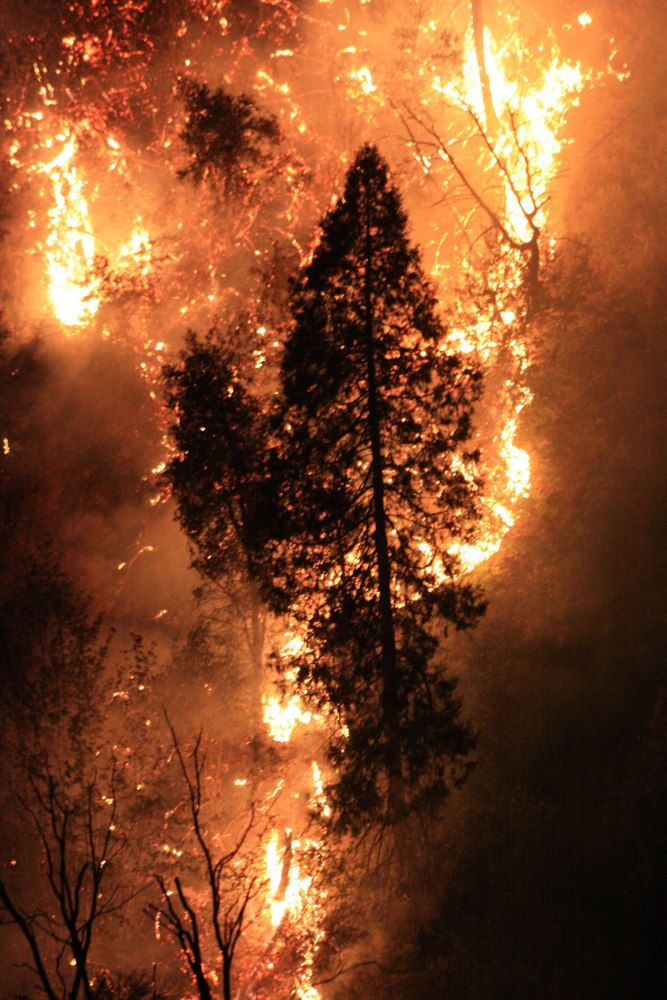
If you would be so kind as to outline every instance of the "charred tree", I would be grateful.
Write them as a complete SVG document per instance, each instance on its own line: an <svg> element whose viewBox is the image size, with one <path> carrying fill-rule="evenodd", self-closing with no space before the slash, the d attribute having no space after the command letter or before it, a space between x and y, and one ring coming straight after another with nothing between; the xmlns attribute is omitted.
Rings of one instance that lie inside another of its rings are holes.
<svg viewBox="0 0 667 1000"><path fill-rule="evenodd" d="M303 652L291 662L307 694L334 708L345 736L332 738L330 754L338 776L330 789L337 828L359 834L371 826L392 826L411 812L443 801L450 782L463 778L475 737L460 719L454 684L436 660L438 629L471 627L485 607L475 588L460 581L457 559L451 554L452 539L469 535L476 520L476 485L461 450L470 436L472 407L480 388L479 372L446 351L433 291L422 270L419 253L406 236L407 219L378 150L366 145L349 171L343 197L323 221L320 243L294 287L291 304L294 324L286 345L282 369L284 445L284 502L288 541L280 549L275 582L288 595L306 636Z"/></svg>

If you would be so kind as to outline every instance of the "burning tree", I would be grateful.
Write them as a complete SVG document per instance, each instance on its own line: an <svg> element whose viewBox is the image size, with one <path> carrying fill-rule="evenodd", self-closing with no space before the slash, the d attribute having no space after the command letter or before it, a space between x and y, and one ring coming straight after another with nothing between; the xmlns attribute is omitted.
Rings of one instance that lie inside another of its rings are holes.
<svg viewBox="0 0 667 1000"><path fill-rule="evenodd" d="M454 684L436 660L437 628L472 626L485 607L476 587L462 581L451 541L470 536L477 516L477 482L470 467L478 456L461 452L470 435L472 407L480 388L479 371L446 351L444 329L438 317L434 295L406 233L407 219L385 163L374 146L362 148L348 174L343 197L323 220L320 243L296 284L292 295L293 328L286 344L282 369L285 479L283 500L289 517L288 540L280 552L276 588L293 596L291 611L303 629L304 645L295 662L299 683L311 698L333 707L340 724L329 751L338 774L330 788L337 829L359 833L371 825L394 825L411 812L442 802L448 789L447 771L456 785L464 778L475 737L460 719Z"/></svg>
<svg viewBox="0 0 667 1000"><path fill-rule="evenodd" d="M453 302L447 345L484 365L487 427L483 528L471 538L477 498L472 465L456 449L466 447L465 413L478 389L473 369L446 357L437 321L420 313L426 333L384 321L406 307L389 282L374 298L383 270L374 258L385 254L383 227L368 226L370 255L360 234L338 272L324 268L322 246L294 298L304 357L290 347L294 392L286 404L288 481L282 492L294 524L275 568L276 591L304 627L285 647L297 652L302 690L337 710L342 724L331 751L340 772L337 800L329 799L343 828L352 828L355 800L386 822L445 792L437 777L438 756L463 764L471 742L451 689L435 667L438 624L471 625L480 609L478 596L459 585L455 552L466 569L497 551L530 488L530 456L516 444L520 413L531 397L527 377L532 323L553 249L545 201L558 174L564 117L587 79L579 64L563 60L552 36L546 47L526 44L509 5L462 5L320 4L314 19L306 4L195 0L41 4L30 1L20 18L9 12L7 32L5 150L12 172L6 195L15 218L4 290L21 324L52 315L75 346L100 336L131 343L153 401L161 368L187 324L203 329L242 308L255 341L242 343L243 359L190 344L170 385L184 449L168 470L199 565L224 603L229 633L241 624L258 684L267 618L259 600L267 523L278 516L266 499L266 418L251 396L248 369L279 349L283 319L267 310L265 274L274 273L273 310L284 313L285 279L273 256L306 261L311 221L324 212L349 150L350 137L394 134L397 108L407 131L390 153L403 170L401 185L429 215L420 233L433 276ZM14 406L3 430L3 474L27 469L26 496L35 462L21 442L22 408ZM432 181L441 184L444 207L459 225L438 226L423 196ZM369 326L377 378L377 419L370 421L369 365L363 347ZM19 693L46 691L40 661L36 684L27 673ZM135 560L123 552L117 564L121 588ZM193 686L192 645L178 667ZM303 331L317 329L322 312L326 336L311 344ZM286 673L286 696L301 708L297 687ZM226 447L221 418L229 420L236 444ZM313 412L296 403L306 381ZM359 771L365 735L369 735L367 770ZM309 301L308 282L322 291L317 307ZM343 328L347 339L337 356L335 336ZM172 627L163 610L152 628ZM17 525L15 497L5 506ZM163 452L149 463L159 475ZM154 550L137 539L137 554Z"/></svg>

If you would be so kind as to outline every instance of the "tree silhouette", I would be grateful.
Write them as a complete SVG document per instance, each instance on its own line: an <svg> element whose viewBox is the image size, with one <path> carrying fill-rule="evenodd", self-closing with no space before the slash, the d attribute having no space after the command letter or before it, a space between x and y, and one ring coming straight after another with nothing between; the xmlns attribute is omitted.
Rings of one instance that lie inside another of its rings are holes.
<svg viewBox="0 0 667 1000"><path fill-rule="evenodd" d="M53 556L29 568L24 579L15 578L16 602L3 607L12 611L14 630L27 633L8 646L8 667L24 673L12 691L6 683L6 702L1 706L3 779L0 789L0 810L3 816L3 850L16 856L0 873L0 925L13 924L21 934L31 960L27 967L35 977L37 989L53 1000L98 997L92 978L110 918L125 918L133 902L149 884L136 863L136 823L149 830L138 795L138 778L154 772L152 747L149 755L144 696L152 659L135 636L132 648L116 659L110 654L110 640L101 636L102 620L91 616L90 607Z"/></svg>
<svg viewBox="0 0 667 1000"><path fill-rule="evenodd" d="M167 405L176 415L171 431L178 452L165 471L178 502L178 517L192 545L192 565L208 580L221 585L233 615L243 630L256 684L260 681L266 622L259 582L262 576L262 553L268 526L275 522L266 453L268 437L268 421L259 403L247 390L231 352L211 330L203 339L190 332L179 364L165 367Z"/></svg>
<svg viewBox="0 0 667 1000"><path fill-rule="evenodd" d="M338 775L330 789L337 827L354 833L394 824L408 813L442 801L451 782L462 780L475 737L459 718L460 706L454 695L455 681L446 677L436 658L438 628L472 626L485 607L475 587L461 582L458 561L451 551L453 538L467 538L475 524L477 483L470 470L476 456L459 451L469 437L472 408L480 388L479 372L445 350L445 331L437 316L435 297L422 269L418 250L409 244L400 198L375 147L362 148L348 174L343 197L324 219L319 246L294 287L291 303L294 325L286 345L282 370L285 474L283 494L290 535L280 551L275 583L289 597L305 638L302 652L291 662L307 695L333 707L341 723L329 751Z"/></svg>
<svg viewBox="0 0 667 1000"><path fill-rule="evenodd" d="M25 825L33 828L43 853L45 872L44 902L26 905L21 897L26 893L21 879L0 877L0 923L13 922L20 931L29 949L33 964L28 966L35 975L42 992L52 1000L66 996L74 1000L81 996L93 1000L90 948L100 936L100 925L105 918L122 911L140 890L123 883L122 866L117 863L125 845L125 836L116 831L117 803L121 782L116 762L112 758L103 774L90 777L85 785L75 784L65 770L46 760L27 771L28 790L20 805Z"/></svg>
<svg viewBox="0 0 667 1000"><path fill-rule="evenodd" d="M207 178L220 185L224 196L240 193L249 186L252 172L267 166L271 158L271 147L275 147L280 139L280 131L276 117L259 109L253 98L246 94L235 96L219 88L212 92L206 85L189 79L183 86L187 116L181 136L188 153L188 165L180 171L180 177L190 177L197 185Z"/></svg>

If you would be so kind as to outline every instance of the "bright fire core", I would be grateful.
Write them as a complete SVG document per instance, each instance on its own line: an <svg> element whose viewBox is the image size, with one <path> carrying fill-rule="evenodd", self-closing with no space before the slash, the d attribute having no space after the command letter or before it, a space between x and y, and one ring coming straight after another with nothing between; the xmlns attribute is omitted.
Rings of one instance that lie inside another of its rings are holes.
<svg viewBox="0 0 667 1000"><path fill-rule="evenodd" d="M225 77L273 110L298 162L320 149L323 162L313 166L308 208L300 215L298 171L290 166L290 201L281 218L281 236L306 262L313 231L306 221L322 215L351 154L341 134L402 135L393 159L405 169L407 185L421 197L430 197L429 181L448 188L453 179L451 152L464 163L507 238L498 257L486 265L487 297L464 301L451 275L469 276L478 264L465 228L477 234L490 222L469 192L442 215L442 226L422 239L442 301L450 301L450 348L477 357L486 371L503 371L498 425L494 428L491 466L484 475L489 487L482 501L484 516L479 538L456 547L466 573L497 552L531 490L531 459L521 442L521 415L532 399L529 383L531 318L518 309L526 279L526 249L534 238L544 258L554 251L548 201L567 141L567 115L594 76L581 63L564 57L554 37L549 34L538 53L528 48L515 15L498 15L483 31L484 68L464 4L455 19L439 2L416 29L411 56L421 54L409 132L401 132L405 111L401 96L394 92L395 45L374 45L370 0L351 11L337 0L319 0L317 20L302 24L306 44L330 53L336 97L350 130L321 124L321 99L307 93L313 55L280 44L264 62L248 58L249 47L235 49ZM154 299L142 301L143 336L153 352L141 361L153 398L160 392L150 309L167 304L155 320L177 313L181 335L193 316L212 325L227 291L225 264L203 263L185 242L192 227L203 248L214 245L220 216L185 215L193 200L174 193L167 225L156 210L148 222L143 209L161 187L180 192L177 111L170 115L152 151L151 169L146 168L147 153L124 143L121 130L102 139L85 118L67 123L48 84L42 88L43 103L8 123L14 138L11 163L45 185L38 204L45 235L31 250L39 255L50 316L69 333L98 328L109 294L98 265L103 257L117 280L130 273L155 286ZM307 868L307 850L327 846L282 828L274 830L265 844L266 887L272 932L288 920L312 925L313 943L294 979L294 994L304 1000L319 1000L312 970L321 933L324 894ZM272 741L285 746L323 721L295 695L283 699L272 689L264 697L264 721ZM101 206L121 177L128 190L129 212L110 234ZM226 228L237 226L227 256L241 247L259 263L268 261L269 251L252 250L252 219L243 229L231 212L223 218ZM460 61L441 66L433 56L439 39L456 27L461 41ZM228 24L221 5L200 1L192 4L220 33L215 43L225 51ZM312 761L308 792L326 818L328 809L321 763ZM196 47L187 50L187 25L178 28L185 53L174 73L189 74ZM153 249L160 238L170 247L157 273ZM292 635L283 653L297 655L301 639ZM271 332L271 317L257 317L258 330ZM581 12L576 30L589 29L590 14ZM71 53L84 41L67 36L65 47ZM417 122L434 123L431 133L421 133ZM87 52L89 61L100 56L90 41ZM239 195L238 215L247 210ZM182 275L195 260L184 284ZM169 298L178 289L178 303Z"/></svg>

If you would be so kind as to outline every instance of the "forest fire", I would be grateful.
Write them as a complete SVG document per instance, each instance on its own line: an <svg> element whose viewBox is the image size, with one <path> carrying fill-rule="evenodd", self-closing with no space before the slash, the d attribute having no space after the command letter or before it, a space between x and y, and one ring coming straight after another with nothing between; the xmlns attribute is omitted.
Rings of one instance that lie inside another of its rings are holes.
<svg viewBox="0 0 667 1000"><path fill-rule="evenodd" d="M45 812L35 840L55 900L53 917L33 911L0 870L0 905L32 953L34 978L47 995L129 998L110 978L115 945L107 949L97 917L150 916L154 999L161 967L166 997L206 1000L328 1000L355 970L386 970L372 949L398 929L416 854L439 824L445 800L471 770L477 734L439 657L449 633L472 630L486 610L484 564L498 554L533 494L537 452L525 429L527 410L539 400L533 373L565 226L559 197L572 113L592 87L626 71L588 66L580 34L597 23L587 10L547 30L524 4L376 4L372 0L296 2L68 2L41 28L8 39L16 64L5 82L6 155L19 259L13 284L31 289L29 303L9 292L11 322L45 329L103 381L109 359L124 359L118 400L130 399L148 428L123 432L115 452L117 500L108 535L86 534L117 639L102 640L100 618L85 623L65 582L61 604L73 621L57 653L72 669L73 702L53 710L60 738L26 720L36 748L23 762L32 816ZM383 892L383 879L400 901L385 932L350 926L367 886ZM13 427L2 428L6 468L23 454ZM104 489L90 473L91 510L104 510ZM415 950L428 953L431 932L424 928ZM465 654L454 653L454 667L465 676ZM58 644L43 641L40 656L53 656Z"/></svg>
<svg viewBox="0 0 667 1000"><path fill-rule="evenodd" d="M437 72L419 96L420 108L437 123L442 99L464 114L454 141L463 148L483 142L481 152L474 150L492 183L502 188L504 202L497 208L510 248L530 247L545 226L548 193L557 170L568 110L577 104L580 93L593 77L592 71L563 59L553 37L543 65L528 86L522 69L526 53L511 13L504 22L505 37L496 41L487 25L482 26L482 50L472 24L463 34L460 72L446 81ZM506 380L507 414L497 440L497 466L487 466L493 499L487 499L490 515L477 542L456 548L469 571L497 550L516 517L511 509L530 493L530 460L527 451L516 444L520 413L531 400L524 376L529 365L524 324L510 308L503 308L503 299L521 291L523 263L521 254L510 254L487 279L495 297L494 315L469 313L459 317L466 334L453 330L454 347L474 351L490 369L498 363L499 352L508 349L516 361ZM66 327L82 327L94 319L104 293L95 270L96 239L77 161L79 146L77 135L63 126L54 139L41 140L45 149L62 146L54 157L36 167L50 179L52 206L48 209L49 231L44 244L44 264L54 316ZM151 240L139 221L128 241L120 246L114 258L120 275L129 263L146 279L151 271ZM392 93L381 93L367 64L347 71L349 88L346 96L358 113L359 103L370 97L386 112ZM301 134L308 130L303 111L291 96L290 86L261 68L257 70L258 88L285 103L285 113ZM427 175L435 172L432 152L427 157L423 140L411 142L419 165ZM116 138L106 137L112 172L126 156ZM436 17L419 26L434 43L445 28ZM356 55L365 48L347 44L338 54L344 59ZM280 61L298 58L294 50L285 48L273 53ZM449 165L449 153L445 147L436 150L438 162ZM585 13L578 19L582 27L592 23ZM49 110L31 115L42 123ZM351 31L352 24L338 24L338 30ZM78 127L83 135L90 127L85 121ZM70 35L65 46L71 51L75 41ZM433 145L434 125L425 145ZM181 312L197 308L192 300Z"/></svg>
<svg viewBox="0 0 667 1000"><path fill-rule="evenodd" d="M82 326L93 318L99 307L90 275L95 253L95 244L86 200L83 194L83 185L76 168L77 141L75 135L60 135L56 139L62 142L62 149L42 169L52 184L54 206L48 211L50 231L46 241L45 261L49 282L49 293L56 318L65 326Z"/></svg>

